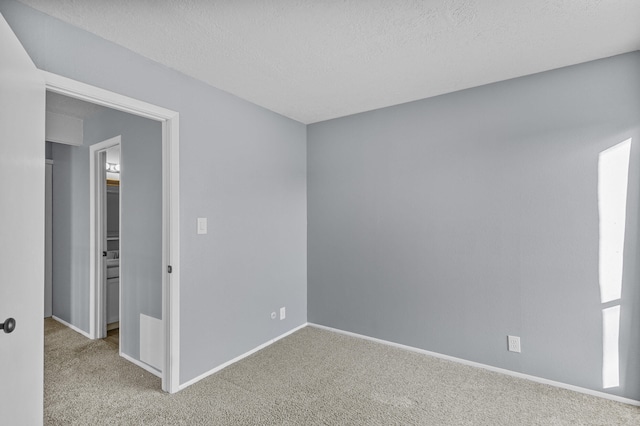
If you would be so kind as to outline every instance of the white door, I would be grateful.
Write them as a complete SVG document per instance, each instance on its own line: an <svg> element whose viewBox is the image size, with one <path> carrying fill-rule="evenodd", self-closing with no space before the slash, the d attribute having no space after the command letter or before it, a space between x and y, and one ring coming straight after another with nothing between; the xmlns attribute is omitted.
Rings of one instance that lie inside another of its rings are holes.
<svg viewBox="0 0 640 426"><path fill-rule="evenodd" d="M2 16L0 15L0 242L0 322L6 323L7 318L15 318L15 329L9 334L0 329L0 425L41 425L43 421L43 335L44 261L44 204L45 158L44 154L45 88L43 79Z"/></svg>

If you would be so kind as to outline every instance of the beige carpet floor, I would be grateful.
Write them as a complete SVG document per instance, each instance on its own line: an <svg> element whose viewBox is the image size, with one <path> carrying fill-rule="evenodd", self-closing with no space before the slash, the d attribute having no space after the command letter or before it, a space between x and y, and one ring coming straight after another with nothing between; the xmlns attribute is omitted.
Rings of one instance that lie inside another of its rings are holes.
<svg viewBox="0 0 640 426"><path fill-rule="evenodd" d="M158 378L119 357L116 345L107 341L91 341L49 318L45 323L45 425L493 425L640 425L640 408L556 388L310 327L304 329L174 395L163 393Z"/></svg>

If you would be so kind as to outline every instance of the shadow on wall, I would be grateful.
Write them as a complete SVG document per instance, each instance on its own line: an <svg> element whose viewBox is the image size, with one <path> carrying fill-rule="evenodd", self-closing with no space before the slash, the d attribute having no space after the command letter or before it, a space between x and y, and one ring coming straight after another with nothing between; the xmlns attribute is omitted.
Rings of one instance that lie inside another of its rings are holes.
<svg viewBox="0 0 640 426"><path fill-rule="evenodd" d="M598 163L598 198L599 220L599 281L601 300L603 328L603 358L602 377L604 389L613 388L620 386L620 372L619 341L625 235L629 164L632 139L628 139L600 153Z"/></svg>

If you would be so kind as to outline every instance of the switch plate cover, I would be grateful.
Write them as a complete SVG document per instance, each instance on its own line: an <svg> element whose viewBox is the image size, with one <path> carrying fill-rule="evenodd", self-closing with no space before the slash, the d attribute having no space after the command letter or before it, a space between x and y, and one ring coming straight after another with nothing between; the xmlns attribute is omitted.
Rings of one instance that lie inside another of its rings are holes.
<svg viewBox="0 0 640 426"><path fill-rule="evenodd" d="M197 218L197 234L207 234L207 218Z"/></svg>

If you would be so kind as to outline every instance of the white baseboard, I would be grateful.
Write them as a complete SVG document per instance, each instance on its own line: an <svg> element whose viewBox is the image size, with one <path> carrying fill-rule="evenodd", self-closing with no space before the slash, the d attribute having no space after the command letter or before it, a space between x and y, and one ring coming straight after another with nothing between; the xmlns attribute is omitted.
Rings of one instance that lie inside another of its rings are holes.
<svg viewBox="0 0 640 426"><path fill-rule="evenodd" d="M410 351L419 353L454 362L503 374L544 384L610 400L636 406L640 406L640 401L635 400L572 385L517 372L467 360L429 351L414 347L359 334L334 328L313 323L308 323L309 326L354 337Z"/></svg>
<svg viewBox="0 0 640 426"><path fill-rule="evenodd" d="M145 364L142 362L135 359L124 353L120 352L119 351L119 355L124 358L128 361L142 368L158 377L162 378L162 373L150 366ZM91 339L90 335L86 332L71 324L55 316L52 316L52 320L53 319L88 338Z"/></svg>
<svg viewBox="0 0 640 426"><path fill-rule="evenodd" d="M228 361L178 386L178 390L182 390L195 383L227 367L251 355L260 350L265 348L291 334L307 326L309 323L304 323L284 333L279 336L264 343L252 349L251 350Z"/></svg>
<svg viewBox="0 0 640 426"><path fill-rule="evenodd" d="M90 339L91 339L90 334L73 325L53 315L52 316L51 318L60 323L66 326L76 332Z"/></svg>
<svg viewBox="0 0 640 426"><path fill-rule="evenodd" d="M134 364L160 378L162 378L162 373L154 368L146 364L145 363L135 359L128 355L120 351L119 354L121 357Z"/></svg>

